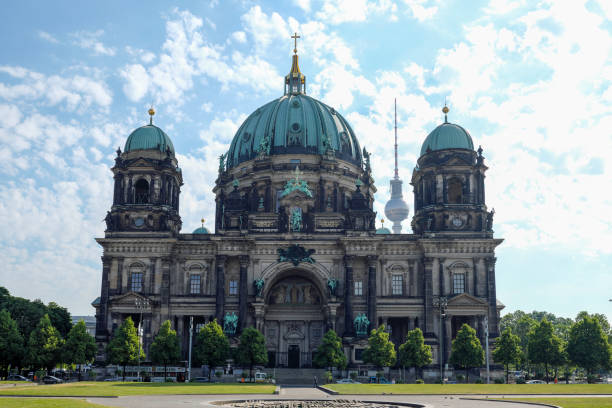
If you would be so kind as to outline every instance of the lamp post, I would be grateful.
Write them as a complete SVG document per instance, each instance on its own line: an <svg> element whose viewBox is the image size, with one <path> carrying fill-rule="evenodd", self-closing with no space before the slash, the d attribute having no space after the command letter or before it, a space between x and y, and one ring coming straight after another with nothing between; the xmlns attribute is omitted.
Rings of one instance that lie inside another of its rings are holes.
<svg viewBox="0 0 612 408"><path fill-rule="evenodd" d="M444 381L443 361L444 357L444 340L442 335L443 333L443 319L445 316L448 300L445 296L439 296L433 300L433 306L439 309L440 320L439 333L439 349L440 373L440 381L442 385Z"/></svg>
<svg viewBox="0 0 612 408"><path fill-rule="evenodd" d="M135 301L135 306L139 311L140 315L139 322L137 330L138 334L138 369L137 378L140 379L141 362L140 361L141 346L142 326L142 321L143 311L149 308L150 303L148 299L142 298L137 298Z"/></svg>
<svg viewBox="0 0 612 408"><path fill-rule="evenodd" d="M188 382L190 382L191 378L191 373L192 353L192 347L193 327L193 316L190 316L189 337L189 341L188 362Z"/></svg>

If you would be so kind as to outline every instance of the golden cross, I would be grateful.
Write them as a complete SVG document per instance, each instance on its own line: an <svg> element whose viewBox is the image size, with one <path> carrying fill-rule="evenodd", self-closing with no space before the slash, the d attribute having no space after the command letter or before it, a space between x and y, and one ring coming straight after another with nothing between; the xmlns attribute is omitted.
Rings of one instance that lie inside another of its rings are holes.
<svg viewBox="0 0 612 408"><path fill-rule="evenodd" d="M294 53L297 53L297 39L302 37L298 36L296 31L293 36L290 37L294 39Z"/></svg>

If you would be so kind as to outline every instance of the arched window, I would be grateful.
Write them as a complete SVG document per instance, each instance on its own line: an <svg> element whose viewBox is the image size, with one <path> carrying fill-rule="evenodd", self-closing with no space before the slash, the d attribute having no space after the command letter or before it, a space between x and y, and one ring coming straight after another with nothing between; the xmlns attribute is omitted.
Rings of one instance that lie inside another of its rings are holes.
<svg viewBox="0 0 612 408"><path fill-rule="evenodd" d="M134 263L129 268L130 275L129 276L129 290L135 292L139 293L144 292L144 282L145 268L143 264L139 263Z"/></svg>
<svg viewBox="0 0 612 408"><path fill-rule="evenodd" d="M453 276L453 293L455 294L459 294L464 293L466 288L466 284L465 273L454 273Z"/></svg>
<svg viewBox="0 0 612 408"><path fill-rule="evenodd" d="M135 185L135 204L145 204L149 203L149 183L144 179L139 179Z"/></svg>
<svg viewBox="0 0 612 408"><path fill-rule="evenodd" d="M463 203L463 186L461 180L457 179L458 178L454 178L449 181L448 186L448 202L451 204L459 204Z"/></svg>

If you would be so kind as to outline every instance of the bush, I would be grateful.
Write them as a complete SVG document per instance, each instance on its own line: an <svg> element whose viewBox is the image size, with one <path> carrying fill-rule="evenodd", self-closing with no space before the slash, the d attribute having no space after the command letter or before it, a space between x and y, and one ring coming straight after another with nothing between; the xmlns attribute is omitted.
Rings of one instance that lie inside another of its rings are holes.
<svg viewBox="0 0 612 408"><path fill-rule="evenodd" d="M589 384L593 384L597 382L598 378L597 376L593 375L587 375L587 383Z"/></svg>
<svg viewBox="0 0 612 408"><path fill-rule="evenodd" d="M516 384L525 384L526 382L525 378L521 377L520 377L516 379Z"/></svg>
<svg viewBox="0 0 612 408"><path fill-rule="evenodd" d="M353 371L351 372L350 373L350 377L354 382L357 378L357 372Z"/></svg>
<svg viewBox="0 0 612 408"><path fill-rule="evenodd" d="M217 378L221 378L223 374L223 372L221 371L215 371L215 375Z"/></svg>
<svg viewBox="0 0 612 408"><path fill-rule="evenodd" d="M494 381L495 384L503 384L505 383L504 378L495 378Z"/></svg>
<svg viewBox="0 0 612 408"><path fill-rule="evenodd" d="M462 374L458 374L456 377L457 382L462 382L466 379L465 378Z"/></svg>
<svg viewBox="0 0 612 408"><path fill-rule="evenodd" d="M420 379L417 379L416 382L416 384L424 384L424 380Z"/></svg>
<svg viewBox="0 0 612 408"><path fill-rule="evenodd" d="M326 382L327 383L331 383L333 380L333 376L331 371L326 371L324 375L324 379Z"/></svg>
<svg viewBox="0 0 612 408"><path fill-rule="evenodd" d="M476 384L483 384L483 383L482 379L478 378L473 382Z"/></svg>

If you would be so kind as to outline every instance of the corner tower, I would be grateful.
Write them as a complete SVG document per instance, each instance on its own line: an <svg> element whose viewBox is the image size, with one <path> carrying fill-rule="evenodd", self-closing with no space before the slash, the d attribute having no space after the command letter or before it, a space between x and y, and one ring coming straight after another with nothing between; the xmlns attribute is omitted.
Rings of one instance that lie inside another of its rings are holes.
<svg viewBox="0 0 612 408"><path fill-rule="evenodd" d="M485 166L481 147L475 152L471 135L463 127L448 122L447 115L450 110L446 106L442 109L446 119L428 135L422 146L419 159L413 173L411 183L414 189L414 202L415 214L412 221L412 228L416 234L447 232L445 233L474 232L483 233L487 236L492 236L492 221L494 210L488 212L485 202L485 191L484 182L487 166Z"/></svg>
<svg viewBox="0 0 612 408"><path fill-rule="evenodd" d="M106 214L106 236L129 233L131 235L143 233L166 236L177 236L181 227L181 220L179 214L179 202L180 188L183 184L181 170L178 166L172 141L164 131L152 123L155 112L151 107L149 111L150 119L149 124L136 129L128 136L123 152L118 148L114 166L111 170L114 174L114 192L112 209Z"/></svg>

